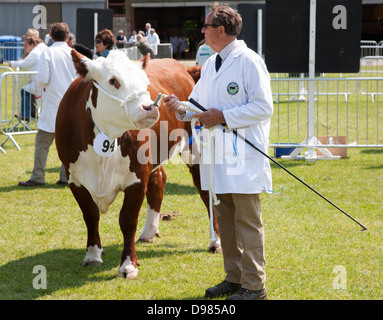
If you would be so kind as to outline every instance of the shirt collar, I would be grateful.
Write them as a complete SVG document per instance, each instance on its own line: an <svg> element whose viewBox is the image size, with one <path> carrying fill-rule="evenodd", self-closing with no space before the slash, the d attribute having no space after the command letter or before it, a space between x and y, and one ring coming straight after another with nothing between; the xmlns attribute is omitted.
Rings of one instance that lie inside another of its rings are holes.
<svg viewBox="0 0 383 320"><path fill-rule="evenodd" d="M223 62L235 48L237 45L239 40L235 39L219 52L219 54L222 59Z"/></svg>

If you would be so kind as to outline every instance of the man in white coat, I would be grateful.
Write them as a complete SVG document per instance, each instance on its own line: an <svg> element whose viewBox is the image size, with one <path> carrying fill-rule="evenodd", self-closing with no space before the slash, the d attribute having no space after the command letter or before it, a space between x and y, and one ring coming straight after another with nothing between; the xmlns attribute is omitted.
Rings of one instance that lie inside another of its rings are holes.
<svg viewBox="0 0 383 320"><path fill-rule="evenodd" d="M35 80L43 89L42 98L43 108L38 121L38 131L36 135L35 145L34 168L31 176L28 181L20 181L18 185L27 187L45 185L45 168L49 149L54 140L55 134L55 126L57 111L61 100L67 89L76 77L76 71L70 54L72 49L66 43L70 32L67 23L55 23L51 25L50 34L53 41L52 45L42 53L38 66L37 73ZM55 183L60 184L66 184L67 180L65 170L61 165L60 175L60 179Z"/></svg>
<svg viewBox="0 0 383 320"><path fill-rule="evenodd" d="M249 300L267 299L265 267L264 236L259 193L268 192L272 189L271 170L269 160L234 135L234 129L263 151L267 153L271 118L273 111L273 105L269 74L263 60L242 41L236 39L241 30L242 20L238 12L227 6L219 6L207 16L202 31L205 35L206 44L218 53L207 60L201 69L201 77L190 95L208 110L202 113L193 113L180 108L178 99L173 95L164 96L164 106L171 111L175 111L178 118L187 121L197 117L203 124L205 129L215 128L215 156L213 166L213 188L220 203L215 207L219 226L226 276L223 282L206 290L206 297L212 298L229 295L228 299ZM205 158L209 156L203 148L200 167L202 189L209 190L209 162ZM221 126L224 122L228 127Z"/></svg>
<svg viewBox="0 0 383 320"><path fill-rule="evenodd" d="M158 34L156 33L154 28L151 28L150 31L150 33L146 38L151 46L153 50L154 55L156 56L158 53L158 45L160 44L160 40Z"/></svg>

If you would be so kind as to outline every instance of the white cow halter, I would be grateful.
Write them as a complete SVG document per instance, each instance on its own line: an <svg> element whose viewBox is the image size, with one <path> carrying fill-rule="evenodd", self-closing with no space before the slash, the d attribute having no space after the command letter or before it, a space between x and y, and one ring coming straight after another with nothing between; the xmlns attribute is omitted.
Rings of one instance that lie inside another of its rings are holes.
<svg viewBox="0 0 383 320"><path fill-rule="evenodd" d="M109 92L95 81L93 81L94 86L105 95L110 98L120 103L120 106L124 108L128 118L128 120L133 128L138 129L135 124L131 121L131 116L129 111L128 104L129 103L137 99L141 96L144 95L148 95L150 99L150 93L146 90L134 91L124 99L122 99L116 96Z"/></svg>
<svg viewBox="0 0 383 320"><path fill-rule="evenodd" d="M93 81L93 83L97 89L110 98L111 98L117 101L118 102L120 102L120 106L124 107L127 106L128 103L136 99L140 96L145 94L149 95L149 93L147 90L135 91L134 91L124 99L122 99L112 94L105 89L100 85L97 82Z"/></svg>
<svg viewBox="0 0 383 320"><path fill-rule="evenodd" d="M108 157L112 155L117 149L117 138L112 139L106 134L99 129L94 120L91 114L89 105L85 99L86 110L95 127L99 133L97 134L95 139L93 142L93 146L96 153L103 157ZM128 119L127 119L132 129L138 129L131 119L130 113L129 112L128 103L136 99L140 96L144 94L150 94L146 91L134 91L128 96L124 99L122 99L110 93L97 83L94 80L93 83L98 90L110 98L119 102L121 107L124 107Z"/></svg>

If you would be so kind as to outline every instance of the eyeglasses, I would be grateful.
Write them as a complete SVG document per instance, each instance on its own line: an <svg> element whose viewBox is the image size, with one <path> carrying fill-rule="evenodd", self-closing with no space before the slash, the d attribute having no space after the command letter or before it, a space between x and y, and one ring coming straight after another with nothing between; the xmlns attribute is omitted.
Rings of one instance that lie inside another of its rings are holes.
<svg viewBox="0 0 383 320"><path fill-rule="evenodd" d="M203 25L203 29L207 29L208 26L210 26L214 28L217 28L221 25L211 24L204 23Z"/></svg>
<svg viewBox="0 0 383 320"><path fill-rule="evenodd" d="M96 39L95 42L97 44L99 44L103 42L102 40L98 39Z"/></svg>

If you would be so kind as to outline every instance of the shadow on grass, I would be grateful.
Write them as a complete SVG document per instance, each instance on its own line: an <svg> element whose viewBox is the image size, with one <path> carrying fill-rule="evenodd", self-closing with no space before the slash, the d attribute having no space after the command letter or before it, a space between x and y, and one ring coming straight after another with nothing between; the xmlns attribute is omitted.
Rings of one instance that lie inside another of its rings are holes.
<svg viewBox="0 0 383 320"><path fill-rule="evenodd" d="M359 152L362 154L372 154L370 155L379 154L383 154L383 149L364 149ZM373 166L363 167L363 169L372 170L376 170L383 169L383 165L379 165L377 166Z"/></svg>
<svg viewBox="0 0 383 320"><path fill-rule="evenodd" d="M60 173L60 171L61 167L48 167L45 169L45 173ZM26 174L31 175L32 173L32 169L29 170L28 171L27 169Z"/></svg>
<svg viewBox="0 0 383 320"><path fill-rule="evenodd" d="M183 185L176 183L172 183L168 182L166 183L165 192L166 194L175 195L193 195L198 194L198 190L193 186L189 185ZM18 185L18 184L7 186L0 187L0 193L3 192L10 192L18 190L30 190L32 191L38 189L61 189L69 186L67 185L58 185L54 183L46 183L46 184L42 186L28 187L23 187Z"/></svg>
<svg viewBox="0 0 383 320"><path fill-rule="evenodd" d="M383 149L363 149L365 150L361 150L360 153L365 154L383 154Z"/></svg>
<svg viewBox="0 0 383 320"><path fill-rule="evenodd" d="M301 167L309 167L314 165L316 163L312 162L308 162L303 160L288 160L284 159L282 160L279 158L274 158L274 160L284 167L286 168ZM276 164L270 161L271 168L274 169L283 169L280 167Z"/></svg>
<svg viewBox="0 0 383 320"><path fill-rule="evenodd" d="M0 266L0 298L3 300L31 300L50 295L57 291L73 288L79 288L90 282L104 282L113 280L117 278L117 272L122 250L122 245L104 246L103 265L96 267L83 267L82 262L85 255L85 249L56 249L12 261ZM183 250L179 250L167 248L159 248L155 246L151 249L141 247L137 244L137 254L140 264L139 270L145 268L146 260L149 259L193 253L206 252L201 249ZM33 274L33 269L37 266L43 266L46 270L46 289L34 289L34 282L40 284L41 269ZM111 276L105 272L115 269L115 275ZM198 299L201 297L191 297L191 299Z"/></svg>
<svg viewBox="0 0 383 320"><path fill-rule="evenodd" d="M18 182L13 185L6 186L0 187L0 193L3 192L10 192L18 190L30 190L32 191L38 189L47 189L45 188L54 189L59 189L67 187L67 185L57 185L55 182L56 182L59 178L60 167L56 167L54 168L48 168L46 169L46 173L52 172L56 172L58 173L57 180L54 182L48 183L50 182L46 182L44 186L26 187L20 186L19 187ZM28 176L32 175L32 171L27 171ZM30 178L26 178L24 179L20 179L20 181L26 181Z"/></svg>
<svg viewBox="0 0 383 320"><path fill-rule="evenodd" d="M380 166L370 166L362 168L362 169L367 170L378 170L383 169L383 165L378 165Z"/></svg>
<svg viewBox="0 0 383 320"><path fill-rule="evenodd" d="M175 183L171 183L167 182L166 185L165 189L165 193L171 195L193 195L198 194L198 190L193 186L183 185ZM55 189L61 189L69 186L67 185L58 185L54 183L47 183L43 186L29 187L24 187L16 185L13 185L0 187L0 193L3 192L11 192L17 190L30 190L32 191L38 189L48 189L46 188Z"/></svg>
<svg viewBox="0 0 383 320"><path fill-rule="evenodd" d="M190 185L183 185L176 183L167 182L165 188L165 194L172 195L193 195L198 194L198 191L194 186Z"/></svg>
<svg viewBox="0 0 383 320"><path fill-rule="evenodd" d="M29 187L25 187L17 185L18 184L13 185L0 187L0 193L5 192L10 192L18 190L23 190L27 191L29 190L32 192L37 189L45 189L49 188L50 189L62 189L68 186L66 185L58 185L54 183L46 183L45 185L41 186Z"/></svg>

